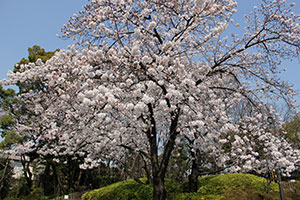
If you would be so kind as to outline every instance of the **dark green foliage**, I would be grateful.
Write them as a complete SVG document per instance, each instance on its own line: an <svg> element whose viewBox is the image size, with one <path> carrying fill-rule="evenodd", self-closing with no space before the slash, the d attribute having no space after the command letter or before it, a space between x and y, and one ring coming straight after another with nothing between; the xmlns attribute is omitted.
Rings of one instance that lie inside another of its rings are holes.
<svg viewBox="0 0 300 200"><path fill-rule="evenodd" d="M9 160L1 158L0 159L0 199L4 199L7 195L10 189L12 182L12 168L9 164Z"/></svg>
<svg viewBox="0 0 300 200"><path fill-rule="evenodd" d="M55 53L56 52L60 50L58 49L57 49L54 51L50 51L46 52L45 49L40 47L41 46L35 45L31 48L28 48L28 56L26 60L26 58L22 58L20 62L18 62L13 71L16 72L18 72L20 69L20 65L25 64L27 64L31 62L34 63L39 59L40 59L44 62L45 62L51 58Z"/></svg>
<svg viewBox="0 0 300 200"><path fill-rule="evenodd" d="M14 97L16 93L15 92L14 90L10 88L6 89L3 88L1 84L0 86L0 105L2 109L3 110L7 110L11 105L14 101L12 97Z"/></svg>
<svg viewBox="0 0 300 200"><path fill-rule="evenodd" d="M28 196L26 195L30 194L30 192L31 188L29 188L25 178L23 176L20 180L19 178L17 185L15 185L15 187L13 191L14 192L16 192L16 196L19 197Z"/></svg>
<svg viewBox="0 0 300 200"><path fill-rule="evenodd" d="M19 179L13 179L9 190L5 199L5 200L16 199L22 199L26 196L30 194L31 191L26 182L25 178L23 177Z"/></svg>
<svg viewBox="0 0 300 200"><path fill-rule="evenodd" d="M169 179L175 180L178 182L183 182L187 177L187 171L191 168L189 160L190 155L189 152L188 146L186 143L186 141L182 141L180 145L179 144L179 148L174 151L173 155L178 155L176 156L177 157L173 156L170 158L170 162L168 167L167 176Z"/></svg>
<svg viewBox="0 0 300 200"><path fill-rule="evenodd" d="M34 63L39 59L40 59L44 62L45 62L51 58L55 53L56 52L60 50L58 49L57 49L54 51L50 51L46 52L45 49L41 48L37 45L35 45L31 48L28 48L28 56L26 60L26 58L22 58L22 60L15 65L13 72L17 72L20 71L21 67L21 65L30 63ZM29 91L30 90L36 90L38 91L42 89L43 87L43 86L39 84L41 83L40 80L36 80L36 82L35 83L25 84L17 84L17 85L19 88L19 93L24 93Z"/></svg>
<svg viewBox="0 0 300 200"><path fill-rule="evenodd" d="M290 120L284 124L283 128L286 133L284 136L285 136L285 138L289 143L298 148L300 147L300 136L299 138L300 130L300 115L295 115L295 116L290 119L292 120Z"/></svg>
<svg viewBox="0 0 300 200"><path fill-rule="evenodd" d="M91 185L95 188L99 188L107 186L112 184L115 183L122 181L122 180L120 176L100 176L98 175L93 181L93 185Z"/></svg>
<svg viewBox="0 0 300 200"><path fill-rule="evenodd" d="M283 125L283 135L288 142L295 148L299 149L300 147L300 115L298 114L290 118L290 120ZM300 170L298 169L292 173L292 177L290 178L300 180ZM285 178L282 179L286 180Z"/></svg>
<svg viewBox="0 0 300 200"><path fill-rule="evenodd" d="M97 168L89 169L84 171L85 173L84 179L81 178L81 185L89 186L87 187L90 189L96 189L107 186L120 181L124 180L124 178L125 177L121 176L121 171L117 168L109 166L109 164L107 164L111 161L107 161L107 163L101 163Z"/></svg>
<svg viewBox="0 0 300 200"><path fill-rule="evenodd" d="M0 143L0 149L10 149L12 145L18 142L20 138L18 137L13 128L15 118L13 114L9 112L13 106L16 101L14 100L15 92L13 89L4 89L0 84L0 112L1 110L0 119L0 126L1 136L3 139Z"/></svg>

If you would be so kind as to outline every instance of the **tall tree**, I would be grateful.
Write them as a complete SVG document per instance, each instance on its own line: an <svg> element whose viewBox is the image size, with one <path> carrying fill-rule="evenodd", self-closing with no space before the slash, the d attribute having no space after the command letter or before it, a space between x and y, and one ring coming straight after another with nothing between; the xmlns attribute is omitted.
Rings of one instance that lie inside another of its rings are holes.
<svg viewBox="0 0 300 200"><path fill-rule="evenodd" d="M300 37L299 16L290 12L291 7L282 0L265 0L247 18L246 32L242 35L222 36L226 29L230 27L237 2L233 0L203 0L191 1L186 0L164 1L159 0L115 1L91 1L79 15L74 15L64 29L65 37L79 37L79 45L86 46L81 50L75 49L61 50L45 63L41 60L20 67L20 73L10 73L9 84L22 83L30 84L39 81L39 86L44 90L22 93L19 97L26 109L31 112L29 124L19 123L16 128L31 139L19 147L20 151L30 152L35 148L40 155L69 155L75 159L79 156L85 156L83 168L96 166L103 158L122 159L125 154L133 150L150 163L151 178L153 183L153 199L158 200L166 199L166 192L164 182L172 152L177 148L183 138L194 140L192 150L207 148L214 157L218 156L220 162L244 156L244 166L250 168L256 164L258 154L254 138L258 138L272 157L271 165L288 174L299 163L299 155L282 139L272 135L272 125L280 122L279 116L262 101L266 98L283 98L292 105L293 89L278 78L280 58L295 58L298 54ZM232 117L226 111L240 101L247 101L255 111L255 116L246 116L235 123ZM221 148L213 148L220 142L228 142L235 148L235 155L224 154ZM246 151L243 147L243 141L238 134L241 130L247 133L250 147ZM28 119L28 115L23 115L23 119ZM238 168L232 167L232 172Z"/></svg>
<svg viewBox="0 0 300 200"><path fill-rule="evenodd" d="M26 110L23 106L21 101L16 98L16 93L13 89L9 89L5 90L0 86L1 107L2 115L0 119L1 136L4 137L0 144L0 148L6 150L10 150L27 140L27 137L24 136L15 130L15 123L21 119L20 116L25 114ZM58 49L56 51L52 51L46 52L44 49L37 45L35 45L31 48L28 48L28 58L22 58L20 62L15 65L13 71L18 74L21 65L27 64L33 62L33 63L40 59L44 62L51 58ZM23 163L24 173L29 189L32 185L32 173L28 165L38 156L35 154L26 154L28 155L22 153L23 159ZM39 90L39 81L37 80L36 82L28 84L19 82L15 84L18 86L19 94L28 92L33 89ZM29 160L24 158L29 155ZM27 123L25 120L21 123Z"/></svg>

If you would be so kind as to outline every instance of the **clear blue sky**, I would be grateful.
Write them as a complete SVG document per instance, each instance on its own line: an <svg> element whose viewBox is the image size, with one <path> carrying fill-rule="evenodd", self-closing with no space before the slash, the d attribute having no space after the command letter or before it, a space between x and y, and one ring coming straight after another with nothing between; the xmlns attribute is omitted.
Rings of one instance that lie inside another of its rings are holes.
<svg viewBox="0 0 300 200"><path fill-rule="evenodd" d="M58 48L65 48L73 42L57 39L56 34L60 34L60 30L63 25L67 23L69 17L81 10L83 5L87 4L88 0L0 0L0 66L0 79L6 78L6 74L8 71L13 69L14 64L21 60L22 57L27 57L27 48L36 44L48 51L52 51ZM295 89L300 91L300 60L296 60L292 62L285 62L283 67L287 68L287 72L282 75L282 78L293 84ZM238 0L239 6L238 10L243 12L253 7L254 4L260 2L260 0ZM300 13L300 0L287 0L287 2L294 2L298 3L294 9L294 13ZM299 105L300 103L300 94L296 98Z"/></svg>
<svg viewBox="0 0 300 200"><path fill-rule="evenodd" d="M60 34L60 30L64 24L68 22L69 17L81 10L83 10L82 6L89 2L86 0L0 0L0 75L0 79L5 78L8 71L13 69L14 64L20 61L24 57L28 57L27 49L35 44L40 46L47 51L52 51L58 48L66 48L73 41L68 41L56 38L56 34Z"/></svg>

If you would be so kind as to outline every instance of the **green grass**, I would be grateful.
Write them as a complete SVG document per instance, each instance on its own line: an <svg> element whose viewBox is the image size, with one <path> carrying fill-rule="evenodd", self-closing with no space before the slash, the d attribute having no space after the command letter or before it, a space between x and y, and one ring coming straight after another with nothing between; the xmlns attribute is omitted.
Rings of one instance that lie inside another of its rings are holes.
<svg viewBox="0 0 300 200"><path fill-rule="evenodd" d="M199 178L199 186L198 193L200 193L204 195L211 194L220 195L225 194L233 190L238 190L253 189L260 192L263 192L267 190L267 183L266 179L249 174L226 174L222 175L216 175L204 177ZM275 191L279 191L277 184L276 185L273 181L270 188L272 192Z"/></svg>
<svg viewBox="0 0 300 200"><path fill-rule="evenodd" d="M152 200L153 196L152 195L153 190L152 185L146 184L140 184L133 180L127 180L129 181L124 181L120 182L86 193L82 196L82 200ZM166 188L168 194L168 198L169 198L178 192L181 192L181 188L180 184L179 184L174 181L170 180L166 180L165 182ZM145 183L146 179L144 178L140 180Z"/></svg>
<svg viewBox="0 0 300 200"><path fill-rule="evenodd" d="M199 179L199 188L197 193L184 193L183 188L185 187L171 180L166 180L167 199L170 200L265 200L279 200L279 189L276 183L272 182L270 186L270 194L266 194L267 188L267 181L263 178L248 174L226 174L222 175L217 175L201 177ZM143 185L139 184L133 180L129 180L120 182L95 190L86 193L82 196L82 200L152 200L152 185ZM297 182L285 188L287 200L300 199L300 182ZM140 181L145 182L145 177Z"/></svg>
<svg viewBox="0 0 300 200"><path fill-rule="evenodd" d="M232 199L236 196L240 199L245 199L250 194L253 196L262 196L266 193L267 189L267 183L266 179L249 174L225 174L223 175L216 175L204 177L199 178L199 186L198 193L206 199L223 199L226 197ZM278 185L273 182L270 186L270 192L273 193L279 192ZM257 199L262 199L260 198L257 197Z"/></svg>

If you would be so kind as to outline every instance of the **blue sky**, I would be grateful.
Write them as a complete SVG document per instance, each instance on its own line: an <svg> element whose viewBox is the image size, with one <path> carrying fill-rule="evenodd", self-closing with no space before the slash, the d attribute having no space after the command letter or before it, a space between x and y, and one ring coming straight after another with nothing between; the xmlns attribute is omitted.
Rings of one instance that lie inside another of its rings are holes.
<svg viewBox="0 0 300 200"><path fill-rule="evenodd" d="M58 48L63 49L73 42L56 38L56 34L60 34L61 27L68 22L69 17L81 10L83 5L87 4L89 0L6 0L0 0L0 61L0 79L6 78L7 70L12 70L15 63L16 63L28 55L27 48L36 44L48 51L52 51ZM300 60L295 60L291 62L284 62L284 66L288 71L281 75L283 79L294 85L294 88L300 92ZM260 0L238 0L239 6L238 10L244 12L253 7L254 4L260 2ZM296 13L300 13L300 0L287 0L287 2L295 2L299 4L292 10ZM299 105L300 103L300 93L296 98Z"/></svg>
<svg viewBox="0 0 300 200"><path fill-rule="evenodd" d="M1 62L0 73L0 79L5 78L8 70L12 70L15 63L21 60L21 58L28 56L27 49L35 44L40 46L47 51L52 51L58 48L67 48L68 44L72 44L72 41L61 40L56 37L56 34L60 34L60 30L64 24L68 22L69 17L81 10L83 5L87 4L88 0L0 0L0 58Z"/></svg>

